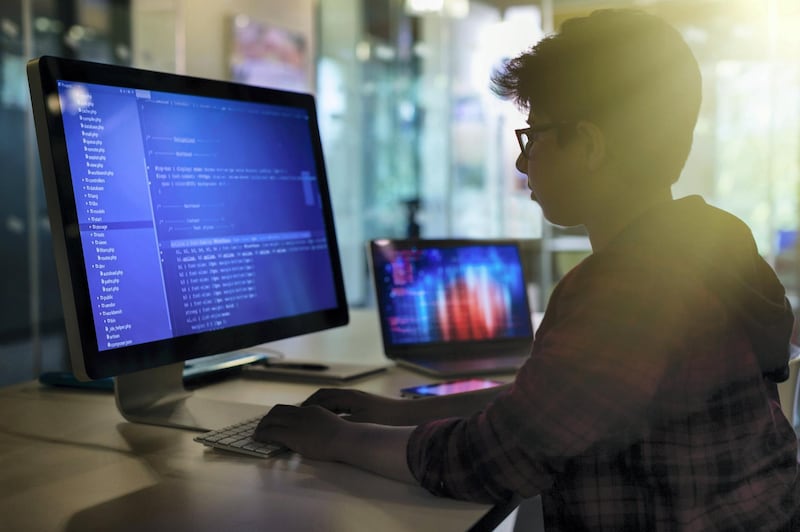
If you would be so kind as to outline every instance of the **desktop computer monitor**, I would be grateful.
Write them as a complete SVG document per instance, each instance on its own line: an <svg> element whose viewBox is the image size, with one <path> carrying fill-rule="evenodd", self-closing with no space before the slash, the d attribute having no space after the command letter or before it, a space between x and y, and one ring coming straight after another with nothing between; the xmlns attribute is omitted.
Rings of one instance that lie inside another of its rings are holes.
<svg viewBox="0 0 800 532"><path fill-rule="evenodd" d="M181 378L184 361L347 324L348 312L314 101L311 95L54 57L41 57L28 63L29 84L73 372L82 380L114 376L118 407L129 420L202 429L230 423L229 416L247 417L241 405L202 402L184 390Z"/></svg>

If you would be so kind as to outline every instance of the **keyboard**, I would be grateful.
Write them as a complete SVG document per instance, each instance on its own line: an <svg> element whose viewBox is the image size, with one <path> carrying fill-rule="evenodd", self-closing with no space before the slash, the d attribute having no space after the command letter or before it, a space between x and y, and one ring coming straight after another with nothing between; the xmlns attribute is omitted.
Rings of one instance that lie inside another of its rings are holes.
<svg viewBox="0 0 800 532"><path fill-rule="evenodd" d="M252 435L263 416L259 416L225 427L203 433L195 437L194 440L207 446L218 449L264 458L289 451L286 447L272 442L261 442L253 440Z"/></svg>

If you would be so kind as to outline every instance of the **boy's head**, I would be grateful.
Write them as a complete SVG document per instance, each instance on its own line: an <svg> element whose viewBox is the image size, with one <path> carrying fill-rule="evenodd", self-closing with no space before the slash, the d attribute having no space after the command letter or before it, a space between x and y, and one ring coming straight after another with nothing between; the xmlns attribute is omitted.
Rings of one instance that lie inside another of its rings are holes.
<svg viewBox="0 0 800 532"><path fill-rule="evenodd" d="M596 124L605 134L609 154L628 179L649 179L652 186L668 186L677 180L688 156L701 99L701 77L697 62L686 43L675 29L657 17L636 10L598 10L588 16L566 20L558 34L543 39L530 50L507 63L493 78L495 92L538 115L545 115L553 122L575 123L582 120ZM567 125L559 133L567 138L570 133Z"/></svg>

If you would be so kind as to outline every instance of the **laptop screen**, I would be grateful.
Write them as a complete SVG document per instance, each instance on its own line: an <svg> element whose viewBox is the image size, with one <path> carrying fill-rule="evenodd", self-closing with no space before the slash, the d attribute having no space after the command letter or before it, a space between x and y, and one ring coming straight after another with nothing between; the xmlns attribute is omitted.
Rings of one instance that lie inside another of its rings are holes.
<svg viewBox="0 0 800 532"><path fill-rule="evenodd" d="M370 245L377 302L386 346L438 343L531 339L532 329L526 286L518 246L511 241L459 240L374 240Z"/></svg>

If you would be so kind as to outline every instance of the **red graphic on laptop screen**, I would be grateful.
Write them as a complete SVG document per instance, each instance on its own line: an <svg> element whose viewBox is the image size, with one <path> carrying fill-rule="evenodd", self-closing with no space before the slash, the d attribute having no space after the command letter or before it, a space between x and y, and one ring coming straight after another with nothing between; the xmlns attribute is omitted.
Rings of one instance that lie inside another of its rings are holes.
<svg viewBox="0 0 800 532"><path fill-rule="evenodd" d="M505 303L508 299L501 286L482 275L471 276L467 278L454 280L444 291L437 294L437 312L443 340L470 340L494 338L506 322L506 313Z"/></svg>

